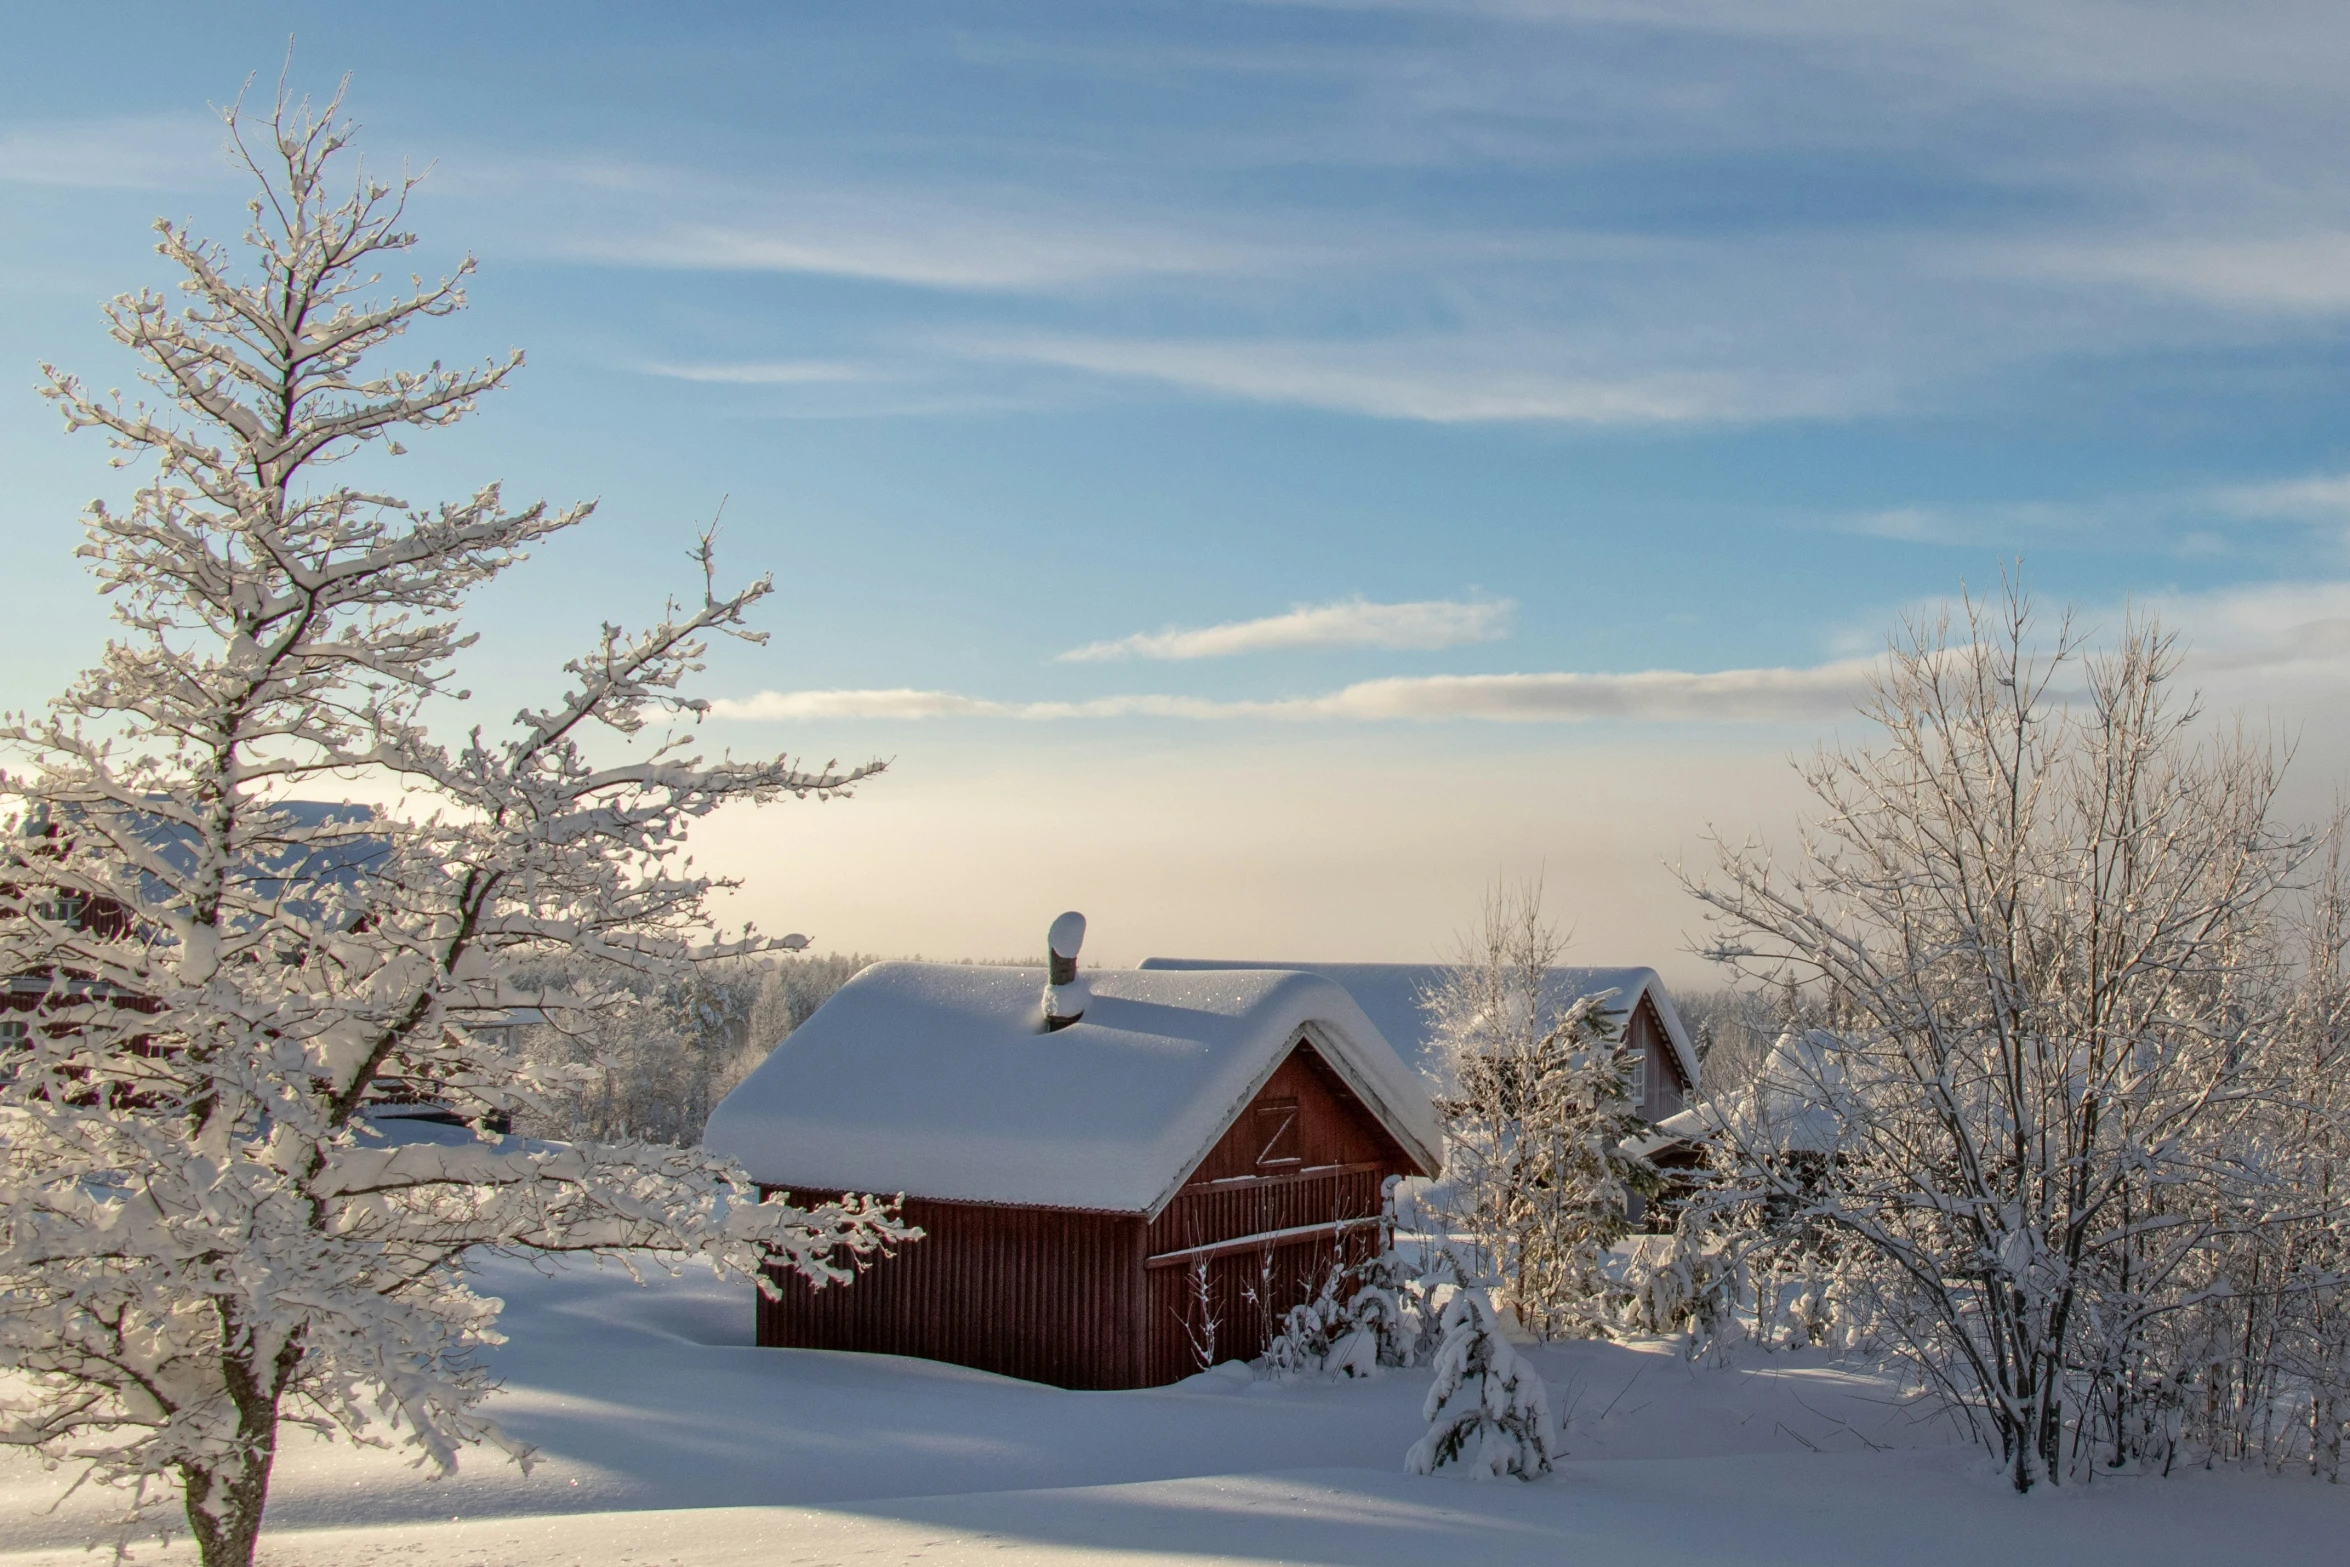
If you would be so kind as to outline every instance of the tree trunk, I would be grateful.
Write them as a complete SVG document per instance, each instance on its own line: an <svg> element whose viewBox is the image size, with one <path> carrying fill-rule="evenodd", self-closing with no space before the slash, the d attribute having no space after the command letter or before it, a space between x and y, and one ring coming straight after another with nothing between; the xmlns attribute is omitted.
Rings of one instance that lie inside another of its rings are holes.
<svg viewBox="0 0 2350 1567"><path fill-rule="evenodd" d="M278 1436L280 1399L301 1356L299 1345L289 1339L272 1362L258 1369L240 1356L227 1357L222 1368L228 1393L238 1412L237 1442L229 1453L208 1464L182 1464L185 1510L203 1567L251 1567L264 1514Z"/></svg>
<svg viewBox="0 0 2350 1567"><path fill-rule="evenodd" d="M185 1511L204 1567L251 1567L263 1515L274 1454L274 1428L261 1443L241 1443L237 1453L212 1466L182 1465Z"/></svg>

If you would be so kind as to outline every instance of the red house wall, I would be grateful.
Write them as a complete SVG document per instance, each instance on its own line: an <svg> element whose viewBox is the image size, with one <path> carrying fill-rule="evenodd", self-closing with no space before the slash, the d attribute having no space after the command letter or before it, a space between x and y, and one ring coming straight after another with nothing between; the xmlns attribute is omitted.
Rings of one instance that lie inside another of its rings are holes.
<svg viewBox="0 0 2350 1567"><path fill-rule="evenodd" d="M1376 1246L1382 1180L1414 1170L1403 1150L1303 1039L1195 1169L1158 1219L1072 1210L908 1199L905 1214L927 1234L842 1287L816 1288L781 1270L770 1270L782 1296L758 1301L759 1344L918 1355L1074 1389L1158 1386L1200 1369L1212 1321L1215 1360L1254 1357L1282 1313L1318 1288L1334 1256L1362 1257ZM1335 1229L1345 1219L1374 1222Z"/></svg>
<svg viewBox="0 0 2350 1567"><path fill-rule="evenodd" d="M1310 1046L1301 1041L1150 1227L1148 1252L1149 1386L1172 1382L1201 1369L1208 1360L1247 1359L1261 1353L1286 1311L1318 1291L1334 1261L1359 1261L1376 1251L1380 1239L1376 1223L1333 1228L1346 1220L1377 1220L1384 1178L1415 1168L1401 1148ZM1293 1102L1297 1113L1295 1144L1265 1147L1275 1108ZM1270 1241L1229 1242L1310 1228L1312 1232ZM1260 1155L1292 1152L1296 1158L1260 1164Z"/></svg>
<svg viewBox="0 0 2350 1567"><path fill-rule="evenodd" d="M815 1288L795 1274L769 1268L781 1296L757 1299L758 1344L920 1356L1069 1388L1123 1388L1145 1385L1142 1290L1144 1221L1138 1216L908 1198L904 1216L926 1233L847 1284ZM801 1199L820 1200L839 1194L795 1191Z"/></svg>

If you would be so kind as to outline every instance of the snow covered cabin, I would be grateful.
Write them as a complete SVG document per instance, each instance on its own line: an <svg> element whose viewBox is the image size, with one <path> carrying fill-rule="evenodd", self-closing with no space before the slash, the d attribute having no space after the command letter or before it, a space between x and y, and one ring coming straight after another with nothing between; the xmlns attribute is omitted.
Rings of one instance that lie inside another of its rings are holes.
<svg viewBox="0 0 2350 1567"><path fill-rule="evenodd" d="M1645 967L1560 967L1548 971L1553 990L1561 1004L1586 996L1605 996L1604 1009L1615 1015L1632 1051L1633 1099L1644 1119L1658 1123L1685 1110L1699 1083L1699 1054L1656 970ZM1439 1063L1422 998L1442 983L1449 970L1442 965L1280 962L1152 957L1139 966L1146 971L1274 969L1316 974L1344 987L1407 1064L1426 1075Z"/></svg>
<svg viewBox="0 0 2350 1567"><path fill-rule="evenodd" d="M1358 1259L1376 1247L1386 1179L1439 1173L1441 1131L1423 1085L1342 986L1318 975L1269 969L1077 972L1057 930L1052 970L893 962L865 969L800 1026L712 1112L704 1145L739 1162L763 1189L815 1200L849 1191L899 1193L925 1237L876 1262L852 1284L818 1290L779 1269L780 1298L757 1303L758 1344L908 1354L1078 1389L1169 1384L1213 1361L1259 1354L1274 1319L1318 1286L1335 1254Z"/></svg>

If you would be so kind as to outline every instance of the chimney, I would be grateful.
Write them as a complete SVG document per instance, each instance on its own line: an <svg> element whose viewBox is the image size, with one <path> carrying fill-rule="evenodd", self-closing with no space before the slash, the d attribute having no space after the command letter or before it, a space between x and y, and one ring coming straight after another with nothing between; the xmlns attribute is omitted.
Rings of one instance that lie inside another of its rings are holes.
<svg viewBox="0 0 2350 1567"><path fill-rule="evenodd" d="M1077 958L1087 929L1083 914L1069 910L1053 921L1048 933L1048 982L1043 995L1044 1029L1050 1033L1080 1020L1087 1002L1087 989L1078 975Z"/></svg>

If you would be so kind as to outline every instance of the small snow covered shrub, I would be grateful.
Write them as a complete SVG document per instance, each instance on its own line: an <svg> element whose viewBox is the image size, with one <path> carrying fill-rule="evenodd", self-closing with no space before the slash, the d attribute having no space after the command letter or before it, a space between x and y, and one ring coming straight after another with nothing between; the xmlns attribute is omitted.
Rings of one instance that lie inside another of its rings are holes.
<svg viewBox="0 0 2350 1567"><path fill-rule="evenodd" d="M1349 1271L1342 1262L1333 1265L1321 1288L1311 1300L1289 1308L1267 1346L1264 1359L1267 1372L1278 1378L1318 1375L1330 1369L1330 1355L1334 1340L1344 1332L1345 1305L1339 1299Z"/></svg>
<svg viewBox="0 0 2350 1567"><path fill-rule="evenodd" d="M1406 1454L1406 1471L1424 1476L1456 1464L1474 1479L1514 1474L1527 1481L1551 1470L1554 1453L1547 1388L1541 1378L1502 1335L1485 1292L1465 1287L1453 1293L1440 1318L1443 1336L1434 1359L1435 1378L1422 1411L1431 1428Z"/></svg>
<svg viewBox="0 0 2350 1567"><path fill-rule="evenodd" d="M1692 1355L1736 1331L1740 1307L1748 1297L1742 1256L1737 1250L1683 1228L1668 1236L1641 1237L1632 1245L1624 1271L1626 1293L1619 1323L1628 1332L1662 1335L1687 1334Z"/></svg>
<svg viewBox="0 0 2350 1567"><path fill-rule="evenodd" d="M1266 1370L1274 1376L1333 1375L1362 1378L1376 1376L1381 1369L1411 1367L1427 1352L1434 1322L1429 1281L1412 1273L1391 1250L1356 1264L1335 1261L1315 1297L1288 1310L1265 1353Z"/></svg>

